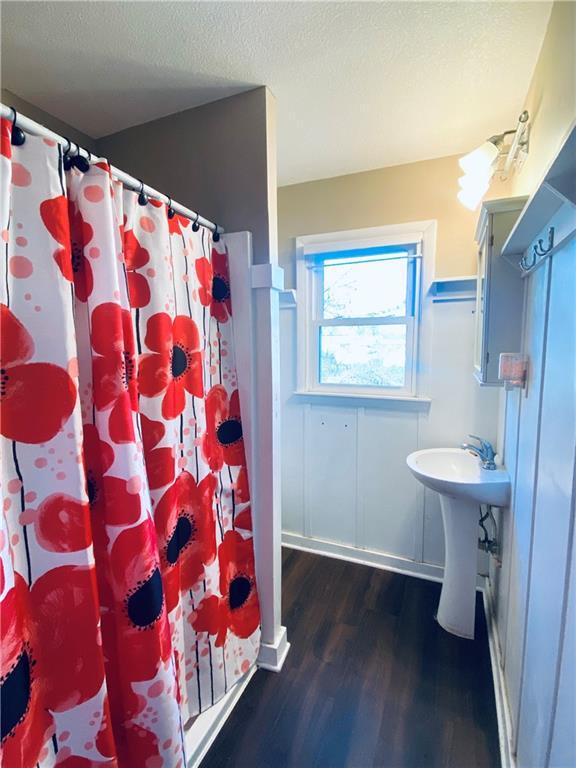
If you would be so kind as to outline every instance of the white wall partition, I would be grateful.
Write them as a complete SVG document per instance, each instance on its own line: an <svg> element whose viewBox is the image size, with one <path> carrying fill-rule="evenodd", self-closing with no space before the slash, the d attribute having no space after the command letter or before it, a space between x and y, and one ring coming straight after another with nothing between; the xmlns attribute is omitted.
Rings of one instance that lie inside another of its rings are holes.
<svg viewBox="0 0 576 768"><path fill-rule="evenodd" d="M289 647L285 627L281 626L281 520L280 505L279 382L278 295L283 285L283 271L271 264L253 266L251 234L245 232L224 235L229 254L229 265L233 306L237 372L243 420L248 426L246 433L247 458L251 493L251 506L254 528L254 544L261 613L262 643L258 662L261 667L279 672Z"/></svg>
<svg viewBox="0 0 576 768"><path fill-rule="evenodd" d="M576 605L574 561L576 422L576 206L566 199L561 210L551 222L541 221L528 236L538 239L548 232L549 224L554 224L559 247L526 278L522 352L529 356L529 372L526 390L506 392L503 443L507 468L511 475L513 489L511 508L500 511L500 538L502 545L502 568L491 562L488 598L494 615L504 692L509 711L510 731L507 735L510 761L524 768L568 768L576 763L575 707ZM528 214L525 218L528 227L532 219Z"/></svg>
<svg viewBox="0 0 576 768"><path fill-rule="evenodd" d="M278 297L282 272L270 265L252 266L252 233L240 232L223 235L228 250L234 325L236 364L251 494L251 507L254 529L254 545L261 614L262 642L257 667L279 672L289 649L285 627L281 626L281 529L279 495L278 409L277 404L279 387L278 366ZM197 768L200 764L255 672L252 668L217 704L199 715L185 732L186 746L189 761L187 768Z"/></svg>
<svg viewBox="0 0 576 768"><path fill-rule="evenodd" d="M441 578L444 554L442 521L437 495L424 489L411 475L404 460L409 453L420 448L458 445L471 432L496 440L498 395L494 388L481 388L473 378L474 310L473 294L474 280L437 283L432 280L433 253L423 248L422 307L420 329L420 368L418 374L418 399L411 401L377 400L371 406L363 399L296 396L296 316L292 295L286 295L281 318L282 482L282 522L284 543L357 559L434 578Z"/></svg>

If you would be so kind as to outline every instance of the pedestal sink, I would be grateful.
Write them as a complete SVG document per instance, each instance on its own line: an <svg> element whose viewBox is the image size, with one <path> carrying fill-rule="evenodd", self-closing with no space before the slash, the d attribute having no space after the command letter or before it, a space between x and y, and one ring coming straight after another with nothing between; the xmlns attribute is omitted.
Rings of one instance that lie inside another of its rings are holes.
<svg viewBox="0 0 576 768"><path fill-rule="evenodd" d="M462 449L441 448L417 451L407 456L407 464L414 476L424 485L439 494L443 520L445 543L445 563L443 584L437 616L438 623L449 632L467 638L474 638L477 568L477 550L479 511L479 505L508 506L511 482L508 473L503 469L488 470L483 468L478 457Z"/></svg>

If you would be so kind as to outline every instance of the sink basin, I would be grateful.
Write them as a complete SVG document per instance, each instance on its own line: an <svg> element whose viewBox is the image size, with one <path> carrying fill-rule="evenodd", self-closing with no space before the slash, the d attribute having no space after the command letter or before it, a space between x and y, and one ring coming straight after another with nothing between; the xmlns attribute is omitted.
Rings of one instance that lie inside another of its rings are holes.
<svg viewBox="0 0 576 768"><path fill-rule="evenodd" d="M508 504L510 491L510 481L508 473L504 469L488 470L482 468L480 460L473 453L461 449L442 448L417 451L409 455L407 459L408 466L417 479L430 489L447 496L469 499L480 504L489 504L495 506L504 506Z"/></svg>
<svg viewBox="0 0 576 768"><path fill-rule="evenodd" d="M482 468L480 460L471 452L458 448L442 448L417 451L407 456L407 464L412 473L423 485L439 494L444 528L445 550L445 563L442 590L436 618L440 625L449 632L467 638L474 638L477 571L477 557L480 505L505 506L509 503L510 487L509 475L504 469L488 470Z"/></svg>

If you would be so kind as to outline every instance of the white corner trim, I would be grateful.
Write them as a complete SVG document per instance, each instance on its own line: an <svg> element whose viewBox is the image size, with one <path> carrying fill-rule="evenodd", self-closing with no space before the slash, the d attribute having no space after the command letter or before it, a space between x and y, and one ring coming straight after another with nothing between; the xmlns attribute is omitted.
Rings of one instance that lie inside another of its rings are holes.
<svg viewBox="0 0 576 768"><path fill-rule="evenodd" d="M500 748L501 768L516 768L516 760L512 750L511 740L512 724L505 682L496 621L490 586L488 582L483 592L483 603L486 620L496 707Z"/></svg>
<svg viewBox="0 0 576 768"><path fill-rule="evenodd" d="M187 756L187 768L197 768L203 760L253 676L258 669L254 665L227 693L223 698L211 707L198 715L190 727L184 730L185 747Z"/></svg>
<svg viewBox="0 0 576 768"><path fill-rule="evenodd" d="M269 671L280 672L282 668L287 655L290 648L290 644L287 640L287 630L285 626L281 626L278 634L273 645L261 643L259 654L257 660L258 667Z"/></svg>
<svg viewBox="0 0 576 768"><path fill-rule="evenodd" d="M265 288L277 291L284 291L284 269L274 264L267 263L265 264L256 264L251 267L252 281L252 288L256 289L261 288Z"/></svg>

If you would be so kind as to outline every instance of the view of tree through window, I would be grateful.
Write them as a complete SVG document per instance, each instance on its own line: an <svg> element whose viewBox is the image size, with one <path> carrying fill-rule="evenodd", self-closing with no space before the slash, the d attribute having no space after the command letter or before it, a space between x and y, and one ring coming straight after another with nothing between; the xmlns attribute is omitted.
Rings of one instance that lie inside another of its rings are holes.
<svg viewBox="0 0 576 768"><path fill-rule="evenodd" d="M319 381L324 384L388 387L403 387L405 383L406 337L406 287L408 276L408 258L403 252L390 257L377 256L324 259L323 266L322 317L319 342ZM370 318L398 318L398 322L368 323L361 321ZM331 320L346 322L331 324Z"/></svg>

